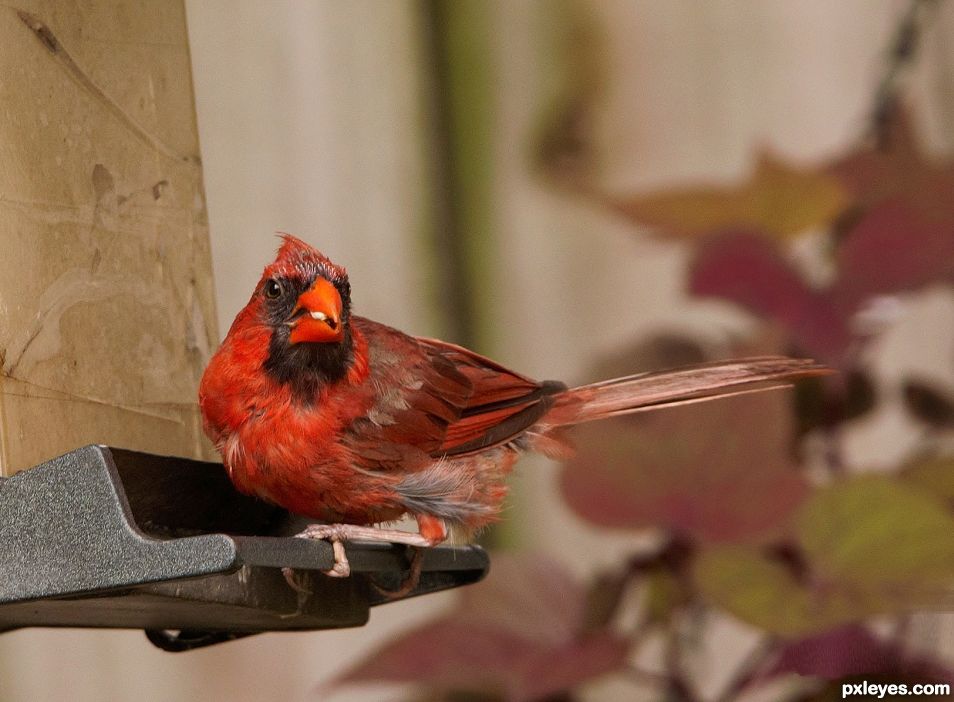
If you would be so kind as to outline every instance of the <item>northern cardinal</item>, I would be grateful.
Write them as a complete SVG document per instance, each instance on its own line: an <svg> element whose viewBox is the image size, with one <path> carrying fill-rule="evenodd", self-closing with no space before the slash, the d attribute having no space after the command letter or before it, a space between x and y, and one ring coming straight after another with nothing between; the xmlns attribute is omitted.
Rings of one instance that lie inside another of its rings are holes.
<svg viewBox="0 0 954 702"><path fill-rule="evenodd" d="M347 272L300 239L285 235L275 261L267 266L247 305L241 310L202 378L198 396L206 432L213 441L236 488L323 523L310 526L301 536L330 539L335 551L335 567L328 574L346 576L350 571L341 541L372 540L431 547L446 539L449 526L469 535L496 519L506 492L505 479L521 452L531 449L552 456L566 455L569 447L563 431L573 425L629 413L751 390L754 383L779 385L788 380L827 372L813 361L774 357L758 357L624 377L569 389L562 382L533 380L465 348L437 340L410 336L390 327L352 314ZM405 516L415 517L419 533L372 527Z"/></svg>

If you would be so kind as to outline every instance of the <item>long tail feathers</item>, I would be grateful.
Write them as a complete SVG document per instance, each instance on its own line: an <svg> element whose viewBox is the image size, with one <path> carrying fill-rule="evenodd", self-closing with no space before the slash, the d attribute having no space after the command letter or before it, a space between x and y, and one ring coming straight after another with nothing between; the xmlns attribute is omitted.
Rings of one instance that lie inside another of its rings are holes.
<svg viewBox="0 0 954 702"><path fill-rule="evenodd" d="M788 387L796 379L831 374L832 370L811 360L766 356L711 363L624 377L569 389L555 397L554 406L540 423L554 427L577 424L661 407L695 403L723 397Z"/></svg>

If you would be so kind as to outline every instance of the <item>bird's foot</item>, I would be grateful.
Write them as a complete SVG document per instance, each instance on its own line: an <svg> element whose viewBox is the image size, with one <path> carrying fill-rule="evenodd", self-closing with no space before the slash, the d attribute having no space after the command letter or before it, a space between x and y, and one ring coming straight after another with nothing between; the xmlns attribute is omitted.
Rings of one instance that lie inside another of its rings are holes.
<svg viewBox="0 0 954 702"><path fill-rule="evenodd" d="M288 586L300 596L307 596L313 593L306 584L308 578L300 574L290 567L285 567L280 570Z"/></svg>
<svg viewBox="0 0 954 702"><path fill-rule="evenodd" d="M311 524L295 536L301 538L329 540L334 550L335 562L331 569L323 572L332 577L348 577L351 572L343 541L366 541L382 543L397 543L424 548L436 545L446 538L446 530L440 522L442 528L431 536L393 529L386 529L350 524ZM415 557L411 568L416 567L419 575L420 565Z"/></svg>
<svg viewBox="0 0 954 702"><path fill-rule="evenodd" d="M334 556L334 564L330 570L321 571L331 577L350 577L351 570L343 542L349 538L344 528L352 525L336 524L311 524L295 536L298 538L328 540L332 545ZM297 589L290 581L289 582L293 589Z"/></svg>
<svg viewBox="0 0 954 702"><path fill-rule="evenodd" d="M372 580L371 584L374 589L387 600L394 600L402 598L411 593L419 584L421 575L424 552L423 548L411 546L414 552L409 565L407 573L396 589L389 589L382 586Z"/></svg>
<svg viewBox="0 0 954 702"><path fill-rule="evenodd" d="M292 568L286 567L281 569L282 574L286 582L296 595L297 601L295 611L278 615L283 619L288 619L296 617L302 614L305 604L314 592L309 588L310 580L310 574L307 572L297 572Z"/></svg>

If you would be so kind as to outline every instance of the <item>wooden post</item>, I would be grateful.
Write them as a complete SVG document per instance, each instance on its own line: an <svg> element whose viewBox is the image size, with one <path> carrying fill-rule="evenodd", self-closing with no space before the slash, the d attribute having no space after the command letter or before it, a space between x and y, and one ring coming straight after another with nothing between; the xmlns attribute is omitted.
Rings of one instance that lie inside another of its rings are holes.
<svg viewBox="0 0 954 702"><path fill-rule="evenodd" d="M83 444L98 443L188 457L211 457L197 411L195 392L200 374L217 339L208 234L184 8L181 0L77 0L73 2L26 1L0 7L0 473L8 475Z"/></svg>

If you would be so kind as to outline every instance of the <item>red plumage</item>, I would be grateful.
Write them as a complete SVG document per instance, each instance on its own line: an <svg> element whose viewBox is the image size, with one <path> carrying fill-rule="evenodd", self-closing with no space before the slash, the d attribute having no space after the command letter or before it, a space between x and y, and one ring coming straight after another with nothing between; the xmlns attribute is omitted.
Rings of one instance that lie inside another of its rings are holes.
<svg viewBox="0 0 954 702"><path fill-rule="evenodd" d="M350 289L345 271L300 240L286 236L275 261L267 267L247 306L240 312L202 378L199 397L207 433L215 444L236 488L323 522L364 525L394 520L408 513L417 518L425 544L443 541L446 524L470 533L496 519L506 491L505 478L521 450L536 450L555 456L569 451L562 429L582 422L749 389L753 383L774 383L826 372L811 361L774 357L746 359L633 376L567 390L563 383L534 381L464 348L435 340L412 337L390 327L350 314Z"/></svg>

